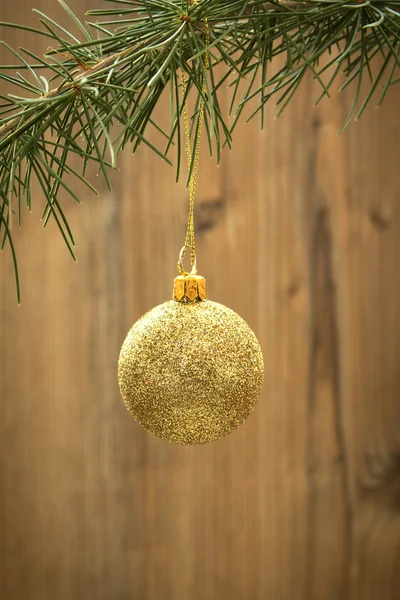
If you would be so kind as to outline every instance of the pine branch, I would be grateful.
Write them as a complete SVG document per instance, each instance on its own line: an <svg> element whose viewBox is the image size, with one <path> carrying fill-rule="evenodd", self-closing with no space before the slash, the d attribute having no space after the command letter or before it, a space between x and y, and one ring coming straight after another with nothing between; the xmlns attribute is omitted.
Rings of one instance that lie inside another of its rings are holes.
<svg viewBox="0 0 400 600"><path fill-rule="evenodd" d="M132 49L128 48L123 51L116 53L106 58L101 60L93 66L79 74L70 81L65 82L60 86L41 95L43 103L63 94L68 90L78 90L82 84L87 83L88 78L98 72L113 66L120 60L129 55ZM19 117L14 117L7 123L0 126L0 141L8 135L16 130L20 121ZM80 67L87 68L84 64L80 62Z"/></svg>
<svg viewBox="0 0 400 600"><path fill-rule="evenodd" d="M173 145L177 152L177 179L183 154L181 146L181 121L184 103L189 94L197 96L191 116L193 145L196 141L199 102L205 81L205 128L211 153L215 151L218 159L224 145L231 145L234 130L246 107L251 107L248 119L259 115L263 126L265 105L274 96L280 113L291 100L305 75L310 73L322 89L315 102L331 94L332 85L341 77L344 87L355 81L354 101L343 128L354 118L358 119L375 95L379 106L391 86L398 81L400 30L400 0L374 0L346 2L335 0L280 1L244 0L200 0L196 3L185 0L107 0L108 7L90 11L88 15L98 20L88 22L79 20L62 0L58 0L78 33L73 32L37 10L39 28L4 23L0 25L31 32L48 40L49 48L43 57L23 48L18 51L6 46L20 64L0 66L0 80L17 88L18 94L0 95L0 243L2 248L8 243L13 254L19 295L18 269L12 235L13 214L20 225L24 203L31 210L31 190L34 178L38 181L45 199L42 224L55 220L70 252L74 257L74 239L59 199L60 188L80 202L72 187L74 177L95 191L86 178L88 163L94 162L110 188L108 168L115 168L117 154L129 143L134 153L142 142L147 144L166 161ZM169 89L170 123L166 132L154 116L154 111L165 89ZM232 94L229 115L223 114L220 103L221 91L228 85ZM156 129L165 146L154 146L149 139L150 128ZM185 72L188 83L184 98L181 91L180 70ZM206 72L204 66L205 51L210 54L210 70ZM81 158L81 170L74 169L72 156ZM206 48L205 17L210 31L210 44ZM365 81L370 83L365 99L360 100ZM279 69L275 58L282 55Z"/></svg>

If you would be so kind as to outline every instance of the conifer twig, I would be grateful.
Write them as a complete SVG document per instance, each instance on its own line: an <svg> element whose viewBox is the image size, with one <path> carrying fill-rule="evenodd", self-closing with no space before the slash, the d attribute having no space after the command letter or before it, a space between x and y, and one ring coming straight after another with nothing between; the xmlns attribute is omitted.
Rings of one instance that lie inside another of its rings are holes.
<svg viewBox="0 0 400 600"><path fill-rule="evenodd" d="M36 10L39 22L38 28L4 23L0 25L34 33L48 41L48 49L44 57L24 48L16 50L5 44L18 64L0 66L0 78L12 92L0 94L0 248L8 243L13 255L19 296L18 270L11 226L13 212L21 226L24 205L31 209L31 191L33 180L37 180L44 195L43 226L54 218L73 258L74 239L61 205L60 189L79 202L73 187L74 178L94 189L86 177L88 162L94 162L110 187L108 168L115 167L117 154L129 144L134 152L144 142L167 161L173 144L177 147L176 175L179 176L181 149L180 122L186 97L193 92L197 97L191 117L193 142L195 146L200 96L205 100L205 127L211 152L215 151L218 161L222 147L231 145L235 127L248 105L247 118L259 115L263 125L265 104L274 97L280 113L291 100L305 75L310 73L322 89L315 102L331 95L334 83L341 77L342 89L354 82L354 102L342 128L354 118L358 119L373 98L380 104L391 86L399 80L400 52L400 0L308 0L304 2L286 0L203 0L193 3L188 0L106 0L104 8L89 11L90 21L80 21L63 0L59 0L73 29ZM170 104L170 122L167 130L155 119L154 112L166 88L170 94L162 99ZM223 113L220 101L222 90L228 86L231 94L229 115ZM186 73L187 89L182 99L178 74L181 68ZM150 128L158 130L159 140L157 147L149 139ZM210 32L210 44L206 45L204 26L206 16ZM209 71L205 74L203 58L206 51L210 57ZM81 167L77 171L71 156L80 157ZM368 84L366 96L361 99L364 83Z"/></svg>

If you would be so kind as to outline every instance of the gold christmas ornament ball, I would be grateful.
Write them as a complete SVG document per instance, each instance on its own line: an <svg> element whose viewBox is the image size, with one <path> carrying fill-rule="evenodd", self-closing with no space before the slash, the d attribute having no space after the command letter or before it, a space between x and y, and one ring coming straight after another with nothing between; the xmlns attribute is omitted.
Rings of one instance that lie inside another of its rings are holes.
<svg viewBox="0 0 400 600"><path fill-rule="evenodd" d="M243 423L253 409L261 392L263 381L263 359L260 347L255 335L245 321L233 311L218 303L205 299L205 287L202 278L180 278L175 281L175 300L168 301L154 308L139 319L130 330L121 349L118 367L119 384L126 407L142 427L166 441L181 444L201 444L216 440L230 433Z"/></svg>

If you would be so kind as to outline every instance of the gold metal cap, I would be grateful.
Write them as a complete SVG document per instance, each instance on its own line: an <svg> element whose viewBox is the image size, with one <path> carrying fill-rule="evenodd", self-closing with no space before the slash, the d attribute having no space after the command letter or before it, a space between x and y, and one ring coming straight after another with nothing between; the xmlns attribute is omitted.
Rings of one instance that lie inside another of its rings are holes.
<svg viewBox="0 0 400 600"><path fill-rule="evenodd" d="M206 290L204 277L192 274L185 275L181 275L176 277L174 281L173 299L176 301L185 303L198 302L206 299Z"/></svg>

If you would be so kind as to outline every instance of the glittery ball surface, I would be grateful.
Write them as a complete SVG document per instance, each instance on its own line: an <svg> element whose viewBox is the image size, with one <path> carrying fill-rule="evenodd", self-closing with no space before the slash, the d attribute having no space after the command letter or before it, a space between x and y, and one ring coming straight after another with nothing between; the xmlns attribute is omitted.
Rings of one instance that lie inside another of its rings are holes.
<svg viewBox="0 0 400 600"><path fill-rule="evenodd" d="M167 441L180 444L200 444L216 440L228 434L242 424L253 409L260 394L263 382L263 359L261 349L254 333L243 319L230 309L216 302L206 301L186 304L170 300L156 307L139 319L130 330L121 349L118 368L119 382L123 399L131 415L147 430Z"/></svg>

